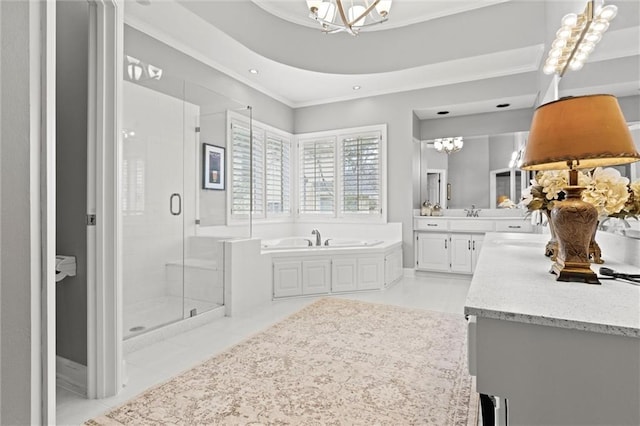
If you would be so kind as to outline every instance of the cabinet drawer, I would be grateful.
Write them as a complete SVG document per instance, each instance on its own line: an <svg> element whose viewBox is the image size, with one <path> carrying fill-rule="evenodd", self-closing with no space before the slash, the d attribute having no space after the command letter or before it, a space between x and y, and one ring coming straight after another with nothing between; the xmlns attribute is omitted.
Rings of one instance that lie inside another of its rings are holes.
<svg viewBox="0 0 640 426"><path fill-rule="evenodd" d="M448 221L439 219L415 219L415 230L446 230L448 226Z"/></svg>
<svg viewBox="0 0 640 426"><path fill-rule="evenodd" d="M529 233L533 231L533 227L530 221L526 220L509 220L507 221L496 221L496 232L512 232Z"/></svg>
<svg viewBox="0 0 640 426"><path fill-rule="evenodd" d="M471 231L490 232L494 230L494 221L490 220L484 220L465 219L459 220L451 221L450 226L450 231Z"/></svg>

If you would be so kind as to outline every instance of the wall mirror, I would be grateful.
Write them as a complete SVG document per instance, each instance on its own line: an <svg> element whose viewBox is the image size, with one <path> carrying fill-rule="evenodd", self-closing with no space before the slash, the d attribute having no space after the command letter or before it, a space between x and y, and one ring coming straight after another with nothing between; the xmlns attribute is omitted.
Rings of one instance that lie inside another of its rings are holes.
<svg viewBox="0 0 640 426"><path fill-rule="evenodd" d="M500 202L506 197L517 203L521 196L523 189L529 186L533 173L520 170L509 166L513 153L524 147L528 135L527 131L465 137L463 150L451 154L439 153L434 149L432 140L419 141L419 149L415 150L419 158L419 179L416 175L414 193L419 195L421 204L427 200L433 204L439 201L443 208L456 209L470 208L472 204L479 208L497 208ZM604 227L604 231L620 233L632 238L640 238L640 222L630 218L626 224L616 224L614 220L609 221L610 225ZM640 179L640 162L614 167L633 182ZM630 122L629 127L637 148L640 152L640 122Z"/></svg>

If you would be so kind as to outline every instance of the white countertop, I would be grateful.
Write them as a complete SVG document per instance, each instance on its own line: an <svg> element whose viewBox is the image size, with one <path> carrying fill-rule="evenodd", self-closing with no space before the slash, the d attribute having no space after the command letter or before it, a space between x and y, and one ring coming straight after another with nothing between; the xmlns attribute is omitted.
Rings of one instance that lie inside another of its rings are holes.
<svg viewBox="0 0 640 426"><path fill-rule="evenodd" d="M455 216L421 216L417 215L413 217L416 219L425 219L448 220L502 220L523 220L530 221L530 218L522 216L481 216L477 217Z"/></svg>
<svg viewBox="0 0 640 426"><path fill-rule="evenodd" d="M482 317L589 331L640 338L640 287L620 280L602 280L600 285L555 281L555 275L548 273L552 262L542 254L549 236L544 234L487 233L465 304L465 314ZM591 265L596 274L600 266L605 266L622 273L640 274L640 268L609 261L602 265ZM603 251L603 259L608 254Z"/></svg>

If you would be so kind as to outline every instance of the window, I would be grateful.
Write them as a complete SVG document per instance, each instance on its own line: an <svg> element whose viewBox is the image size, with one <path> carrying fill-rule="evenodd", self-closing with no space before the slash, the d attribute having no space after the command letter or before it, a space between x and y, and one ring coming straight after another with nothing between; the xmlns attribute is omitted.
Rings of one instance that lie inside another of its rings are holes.
<svg viewBox="0 0 640 426"><path fill-rule="evenodd" d="M383 207L385 198L384 162L386 125L355 129L348 129L349 133L337 131L303 135L299 140L299 175L298 206L300 218L322 215L343 218L366 215L374 220L386 220Z"/></svg>
<svg viewBox="0 0 640 426"><path fill-rule="evenodd" d="M229 143L231 147L230 164L229 169L231 177L229 198L231 220L245 218L249 215L249 211L252 206L252 218L266 218L287 216L291 214L291 143L290 136L285 133L254 122L253 131L253 148L250 142L250 128L248 123L238 118L231 118ZM252 163L254 168L250 173Z"/></svg>
<svg viewBox="0 0 640 426"><path fill-rule="evenodd" d="M343 214L379 214L381 207L380 197L381 189L380 158L380 135L375 133L370 135L360 135L344 137L341 142L341 159L340 163L341 177L341 210Z"/></svg>
<svg viewBox="0 0 640 426"><path fill-rule="evenodd" d="M300 177L299 208L300 214L335 214L335 196L335 138L301 141L300 146Z"/></svg>
<svg viewBox="0 0 640 426"><path fill-rule="evenodd" d="M267 133L266 144L266 166L265 164L267 214L290 214L291 210L290 192L291 182L290 175L291 153L291 148L290 141L280 137L273 135Z"/></svg>

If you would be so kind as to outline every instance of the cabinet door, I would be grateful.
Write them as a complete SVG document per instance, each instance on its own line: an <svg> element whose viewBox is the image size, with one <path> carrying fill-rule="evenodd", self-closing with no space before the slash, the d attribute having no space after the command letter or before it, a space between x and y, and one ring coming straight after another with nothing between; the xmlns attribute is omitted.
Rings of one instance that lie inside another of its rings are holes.
<svg viewBox="0 0 640 426"><path fill-rule="evenodd" d="M328 259L323 259L321 260L310 260L302 262L302 294L306 295L315 294L328 293L330 289L331 277L331 261Z"/></svg>
<svg viewBox="0 0 640 426"><path fill-rule="evenodd" d="M332 261L332 279L331 288L332 292L353 291L357 289L357 263L356 258L339 258Z"/></svg>
<svg viewBox="0 0 640 426"><path fill-rule="evenodd" d="M443 271L449 271L449 235L442 233L417 233L417 245L416 256L417 260L416 269L422 270Z"/></svg>
<svg viewBox="0 0 640 426"><path fill-rule="evenodd" d="M450 249L451 263L451 272L472 273L472 258L471 260L472 246L471 235L467 234L451 234L451 245Z"/></svg>
<svg viewBox="0 0 640 426"><path fill-rule="evenodd" d="M273 268L274 297L298 296L302 294L302 273L301 262L297 261L273 261Z"/></svg>
<svg viewBox="0 0 640 426"><path fill-rule="evenodd" d="M357 260L357 290L374 289L381 289L384 282L384 256L376 256L374 257L359 257Z"/></svg>
<svg viewBox="0 0 640 426"><path fill-rule="evenodd" d="M403 273L402 256L402 250L397 250L397 251L387 254L385 258L385 280L384 284L386 288L401 277Z"/></svg>
<svg viewBox="0 0 640 426"><path fill-rule="evenodd" d="M484 234L478 234L472 236L472 272L476 270L475 269L480 252L483 240L484 240Z"/></svg>

